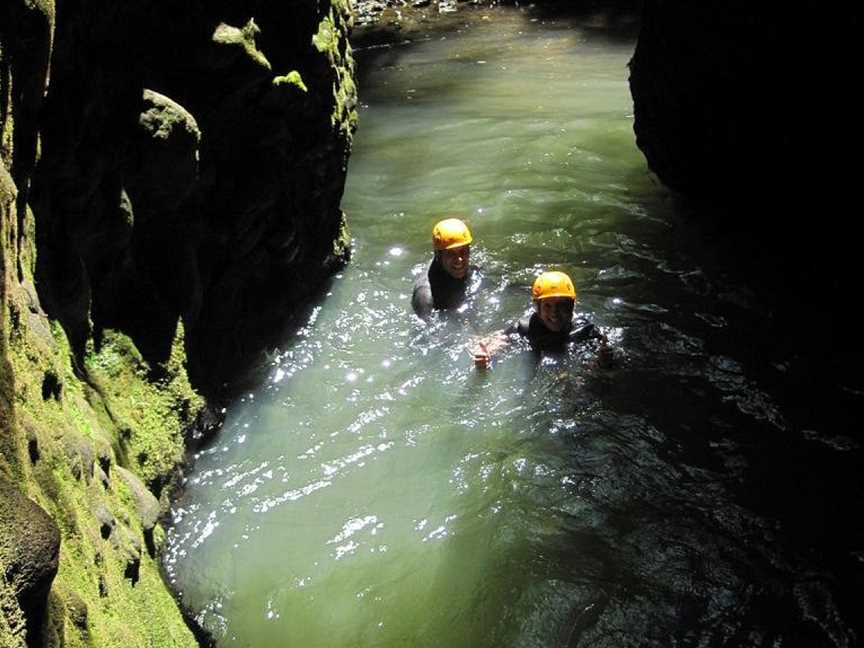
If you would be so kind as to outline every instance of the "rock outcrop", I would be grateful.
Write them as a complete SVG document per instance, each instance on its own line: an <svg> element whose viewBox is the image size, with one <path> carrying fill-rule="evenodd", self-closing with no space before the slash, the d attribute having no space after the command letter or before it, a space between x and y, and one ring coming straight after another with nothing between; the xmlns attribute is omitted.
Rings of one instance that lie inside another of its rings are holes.
<svg viewBox="0 0 864 648"><path fill-rule="evenodd" d="M695 3L678 0L645 0L640 35L632 62L630 82L634 102L637 143L655 174L668 186L684 194L735 207L735 212L751 216L750 203L775 206L777 213L763 215L772 224L790 221L784 207L823 201L838 193L849 195L844 183L853 177L844 160L854 142L861 143L860 131L843 118L844 107L851 105L856 92L857 50L856 37L860 27L860 11L851 6L843 9L802 2L793 7L739 1Z"/></svg>
<svg viewBox="0 0 864 648"><path fill-rule="evenodd" d="M139 4L132 8L90 6L61 20L57 31L55 64L44 109L42 157L34 179L33 202L40 240L39 284L54 287L43 294L47 311L62 321L75 350L80 353L90 336L107 327L128 331L148 360L164 361L177 320L183 318L191 368L199 384L214 391L281 330L287 316L347 255L347 235L340 203L351 136L356 121L353 63L346 36L351 21L345 3L294 3L290 8L263 2L191 3L168 17ZM92 56L109 47L113 56Z"/></svg>
<svg viewBox="0 0 864 648"><path fill-rule="evenodd" d="M11 586L19 605L27 620L30 635L39 630L46 610L48 593L58 568L60 535L57 525L43 509L20 493L14 485L0 476L0 558L4 567L4 578Z"/></svg>

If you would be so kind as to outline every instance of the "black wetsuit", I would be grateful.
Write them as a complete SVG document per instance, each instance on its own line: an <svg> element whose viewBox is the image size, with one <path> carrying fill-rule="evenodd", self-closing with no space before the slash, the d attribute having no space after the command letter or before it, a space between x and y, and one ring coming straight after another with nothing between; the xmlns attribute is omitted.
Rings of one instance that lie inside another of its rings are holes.
<svg viewBox="0 0 864 648"><path fill-rule="evenodd" d="M464 302L473 274L476 268L471 265L464 279L457 279L450 276L436 259L430 265L427 272L422 274L415 283L412 298L412 307L419 317L425 317L429 316L433 309L439 310L456 308Z"/></svg>
<svg viewBox="0 0 864 648"><path fill-rule="evenodd" d="M605 337L598 327L582 315L574 315L569 328L558 332L551 331L545 326L537 313L528 314L509 326L504 333L508 335L517 334L529 341L534 349L540 351L562 351L568 343L580 343L593 339L603 340Z"/></svg>

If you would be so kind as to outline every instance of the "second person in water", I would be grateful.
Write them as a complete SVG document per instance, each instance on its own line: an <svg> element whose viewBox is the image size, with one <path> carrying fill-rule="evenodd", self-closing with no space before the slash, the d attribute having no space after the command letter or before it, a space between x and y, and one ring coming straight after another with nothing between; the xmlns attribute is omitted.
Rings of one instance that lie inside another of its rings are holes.
<svg viewBox="0 0 864 648"><path fill-rule="evenodd" d="M607 337L601 330L588 320L574 315L576 296L575 285L566 273L555 271L547 271L538 276L532 286L533 311L518 320L505 329L483 338L476 343L472 352L475 364L480 369L488 368L492 357L498 352L507 347L516 336L526 339L536 351L562 351L568 343L579 343L594 339L599 342L598 363L607 367L611 364L612 356Z"/></svg>
<svg viewBox="0 0 864 648"><path fill-rule="evenodd" d="M412 307L419 317L427 318L434 310L440 310L456 308L464 302L471 277L475 269L470 263L470 246L473 240L470 230L464 222L456 218L449 218L440 221L433 228L432 237L434 252L434 258L427 271L416 280L412 297Z"/></svg>

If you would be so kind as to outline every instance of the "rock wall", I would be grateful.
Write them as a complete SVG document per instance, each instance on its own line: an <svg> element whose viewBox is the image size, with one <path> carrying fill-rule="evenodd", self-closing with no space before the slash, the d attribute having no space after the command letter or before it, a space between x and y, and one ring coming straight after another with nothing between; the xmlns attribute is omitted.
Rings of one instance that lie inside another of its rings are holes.
<svg viewBox="0 0 864 648"><path fill-rule="evenodd" d="M637 142L652 169L667 186L684 195L681 209L703 227L705 238L731 258L740 276L769 304L781 353L806 355L815 375L831 376L832 383L858 385L864 345L857 333L848 295L858 293L859 277L855 206L858 202L858 166L851 161L864 146L864 132L849 113L857 103L858 54L862 11L854 5L832 6L808 2L794 4L667 0L644 0L641 30L630 67Z"/></svg>
<svg viewBox="0 0 864 648"><path fill-rule="evenodd" d="M353 62L347 40L350 18L345 0L284 4L255 1L192 2L162 10L146 0L121 7L106 0L85 4L67 3L58 18L55 53L42 130L42 156L34 178L31 202L37 215L40 250L38 275L46 308L62 322L76 351L104 327L127 330L147 359L164 360L172 330L181 316L186 327L190 369L197 383L214 391L283 327L287 312L316 291L320 282L348 256L348 237L340 204L351 137L356 121Z"/></svg>
<svg viewBox="0 0 864 648"><path fill-rule="evenodd" d="M760 212L768 205L777 206L776 213L762 214L771 223L791 220L783 210L790 205L800 206L803 199L817 204L839 191L849 198L844 183L853 176L845 162L849 150L863 141L859 130L844 116L856 93L857 57L860 10L807 2L791 4L714 1L695 3L678 0L644 0L641 30L631 66L630 84L634 101L636 139L651 168L666 185L682 193L731 206L748 218L754 213L747 207L756 203Z"/></svg>
<svg viewBox="0 0 864 648"><path fill-rule="evenodd" d="M326 276L347 259L349 238L340 205L351 138L356 122L353 62L347 36L351 24L347 0L304 0L293 3L235 0L174 3L63 0L8 0L0 3L0 646L180 646L196 644L159 572L158 557L164 535L159 525L184 457L184 435L207 418L201 393L212 396L281 333L293 309L316 292Z"/></svg>

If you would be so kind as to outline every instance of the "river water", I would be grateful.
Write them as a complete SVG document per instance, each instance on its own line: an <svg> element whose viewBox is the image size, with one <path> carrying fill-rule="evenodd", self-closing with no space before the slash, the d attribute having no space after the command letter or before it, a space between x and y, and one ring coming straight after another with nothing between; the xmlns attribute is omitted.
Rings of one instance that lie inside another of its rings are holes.
<svg viewBox="0 0 864 648"><path fill-rule="evenodd" d="M273 354L261 384L229 408L225 427L215 443L198 453L169 532L165 568L187 606L222 645L258 647L523 646L853 646L856 641L837 564L862 562L862 548L830 543L804 527L832 523L817 514L830 492L813 499L806 469L770 472L768 457L839 466L860 448L844 436L804 423L784 391L792 377L783 358L761 356L752 340L766 312L753 293L716 267L676 212L676 203L650 175L634 141L626 67L635 43L567 23L501 10L485 21L408 45L357 52L364 70L361 115L344 201L354 236L354 258ZM605 329L616 352L613 368L598 368L590 345L563 357L540 357L514 346L486 373L477 373L463 347L469 338L501 327L528 309L532 278L545 267L570 272L579 290L578 308ZM430 227L446 214L464 217L475 235L472 257L483 279L464 311L421 322L410 313L411 284L430 258ZM801 498L803 531L787 521L787 498Z"/></svg>

